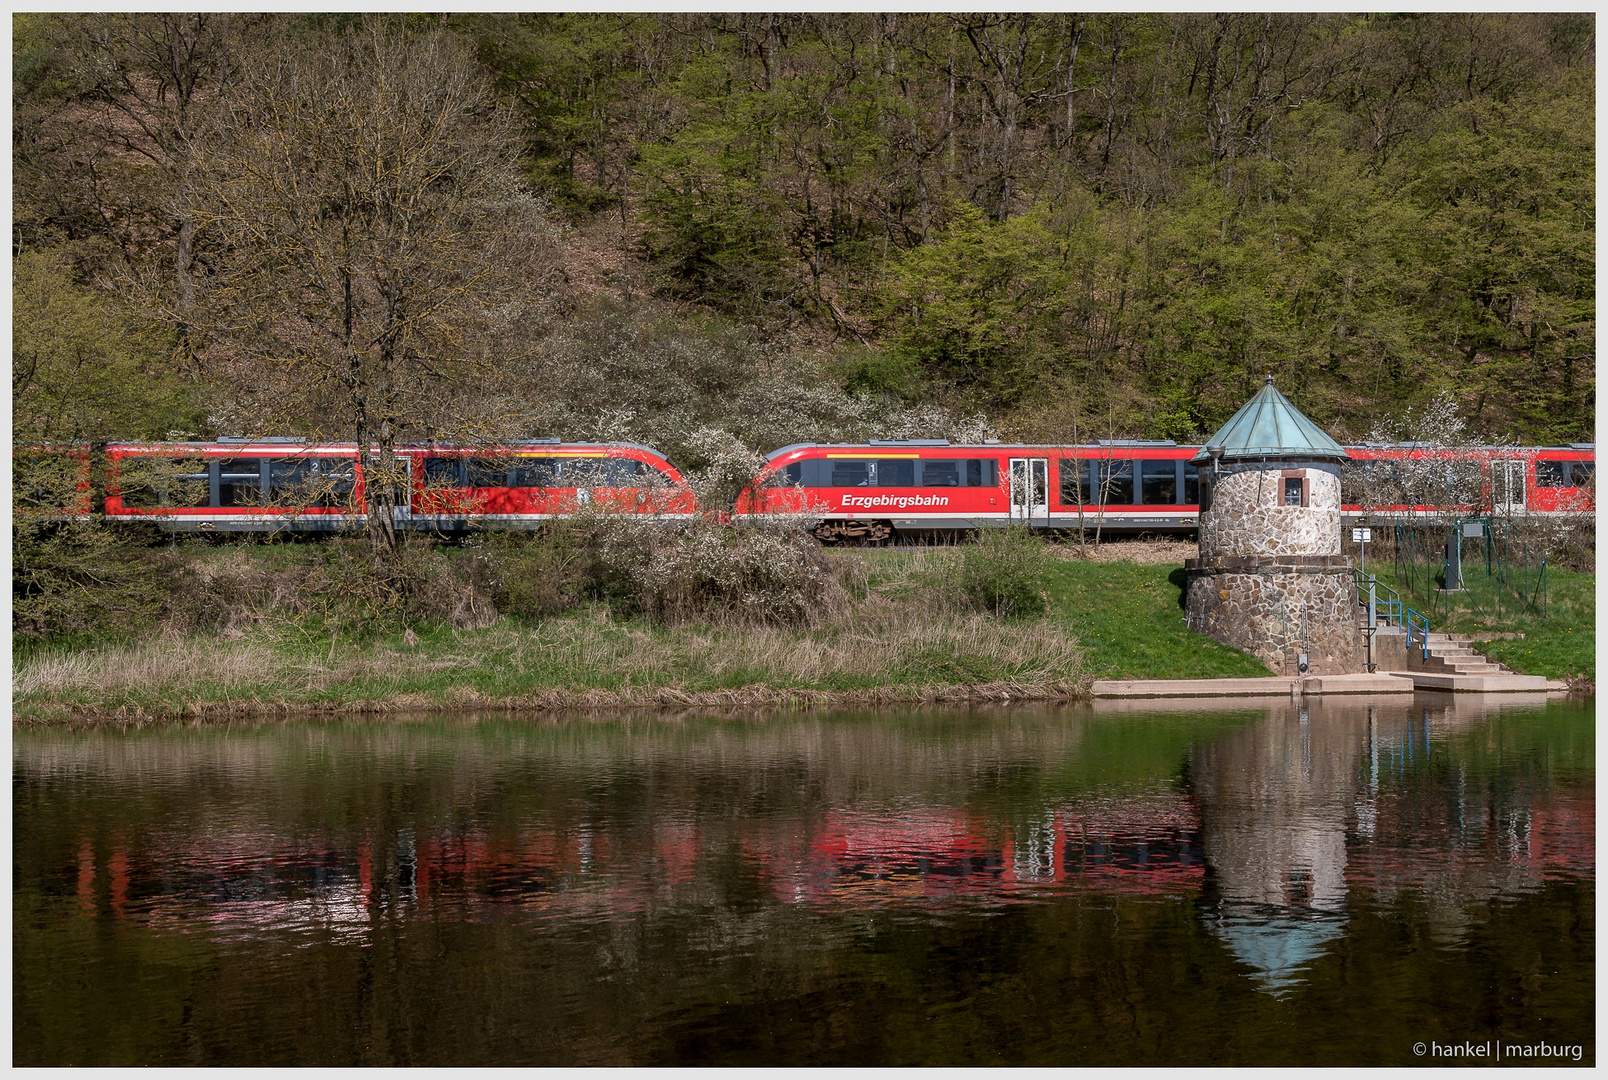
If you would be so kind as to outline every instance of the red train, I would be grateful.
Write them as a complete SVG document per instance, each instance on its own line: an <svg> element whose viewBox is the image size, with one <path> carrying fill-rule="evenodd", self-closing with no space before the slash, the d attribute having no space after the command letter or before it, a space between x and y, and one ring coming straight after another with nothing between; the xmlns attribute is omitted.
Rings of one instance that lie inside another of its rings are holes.
<svg viewBox="0 0 1608 1080"><path fill-rule="evenodd" d="M904 440L846 444L794 444L771 453L755 487L739 496L735 517L787 512L818 519L814 533L824 541L888 539L894 535L942 532L1014 521L1045 530L1100 529L1113 532L1191 532L1198 526L1199 476L1189 461L1201 448L1168 442L1110 441L1084 445L985 444L964 446L941 440ZM1348 447L1354 459L1345 469L1344 516L1407 515L1429 511L1430 505L1409 505L1388 494L1404 460L1444 459L1449 467L1479 468L1487 505L1468 508L1550 513L1591 513L1594 509L1594 451L1590 444L1542 448L1493 448L1464 451L1436 451L1400 444Z"/></svg>
<svg viewBox="0 0 1608 1080"><path fill-rule="evenodd" d="M105 511L108 520L152 522L172 531L332 531L365 521L366 479L354 444L309 445L299 440L273 438L172 444L110 444L105 449L107 472ZM680 473L657 450L633 444L566 443L550 438L497 447L411 446L396 448L397 526L451 532L473 527L534 528L550 518L574 515L587 502L615 511L674 517L700 512Z"/></svg>
<svg viewBox="0 0 1608 1080"><path fill-rule="evenodd" d="M1083 445L951 444L942 440L898 440L848 444L796 444L777 450L730 510L735 520L779 513L804 517L823 542L888 540L896 535L942 534L1011 521L1052 530L1098 529L1110 533L1189 533L1199 524L1199 478L1190 460L1200 448L1167 442L1114 441ZM112 521L148 521L174 531L330 531L364 522L365 477L353 444L311 445L299 440L267 438L167 444L110 444L105 449L105 514ZM397 526L451 532L475 528L532 528L549 519L573 515L589 503L612 511L682 519L704 512L679 471L658 451L634 444L566 443L550 438L493 447L409 446L396 449ZM1406 444L1348 446L1353 460L1343 468L1344 515L1409 516L1436 508L1393 496L1404 461L1444 460L1447 470L1478 470L1482 504L1467 510L1556 514L1594 513L1594 447L1590 445L1435 451ZM90 449L77 447L52 450L81 470L75 515L92 509Z"/></svg>

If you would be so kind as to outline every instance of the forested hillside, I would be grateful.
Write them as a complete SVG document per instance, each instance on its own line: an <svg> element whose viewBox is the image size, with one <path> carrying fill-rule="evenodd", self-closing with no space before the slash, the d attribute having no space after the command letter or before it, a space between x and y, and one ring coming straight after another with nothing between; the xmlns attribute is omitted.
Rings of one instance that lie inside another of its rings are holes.
<svg viewBox="0 0 1608 1080"><path fill-rule="evenodd" d="M113 14L14 17L14 400L19 435L69 437L289 430L348 438L544 434L648 438L700 468L794 438L959 432L978 413L1003 436L1199 438L1225 419L1270 371L1298 404L1338 437L1361 437L1383 418L1449 390L1476 431L1545 444L1590 439L1594 423L1594 17L1588 14L1371 16L1231 14L523 15L373 17Z"/></svg>

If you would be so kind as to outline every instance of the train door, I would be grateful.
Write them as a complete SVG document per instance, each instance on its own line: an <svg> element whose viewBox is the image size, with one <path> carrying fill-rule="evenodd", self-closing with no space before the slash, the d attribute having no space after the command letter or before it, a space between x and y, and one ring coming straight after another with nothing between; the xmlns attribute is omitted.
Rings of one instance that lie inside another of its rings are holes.
<svg viewBox="0 0 1608 1080"><path fill-rule="evenodd" d="M411 528L413 520L413 499L414 495L413 478L413 458L408 455L396 455L397 480L393 495L393 517L394 527L399 530Z"/></svg>
<svg viewBox="0 0 1608 1080"><path fill-rule="evenodd" d="M1010 515L1012 521L1025 524L1048 526L1048 458L1010 458L1009 463L1010 497Z"/></svg>
<svg viewBox="0 0 1608 1080"><path fill-rule="evenodd" d="M1499 513L1523 513L1526 506L1527 484L1527 466L1525 460L1497 459L1492 461L1493 507Z"/></svg>

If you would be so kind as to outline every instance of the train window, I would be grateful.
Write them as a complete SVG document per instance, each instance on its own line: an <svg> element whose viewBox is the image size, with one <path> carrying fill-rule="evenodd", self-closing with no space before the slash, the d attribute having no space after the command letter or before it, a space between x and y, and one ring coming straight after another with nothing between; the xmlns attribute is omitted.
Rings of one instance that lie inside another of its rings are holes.
<svg viewBox="0 0 1608 1080"><path fill-rule="evenodd" d="M515 459L509 486L523 488L543 488L575 485L565 483L563 479L565 461L549 457L538 457L522 456ZM493 486L476 484L470 486Z"/></svg>
<svg viewBox="0 0 1608 1080"><path fill-rule="evenodd" d="M464 487L462 460L458 458L448 458L430 457L423 460L425 486L442 487Z"/></svg>
<svg viewBox="0 0 1608 1080"><path fill-rule="evenodd" d="M471 458L466 460L467 470L467 486L471 488L497 488L509 486L509 461L505 458Z"/></svg>
<svg viewBox="0 0 1608 1080"><path fill-rule="evenodd" d="M925 461L921 463L921 487L955 487L960 485L963 461L950 459Z"/></svg>
<svg viewBox="0 0 1608 1080"><path fill-rule="evenodd" d="M595 463L595 473L598 477L597 485L608 487L633 488L639 486L643 475L643 463L635 459L623 458L611 458Z"/></svg>
<svg viewBox="0 0 1608 1080"><path fill-rule="evenodd" d="M1537 459L1535 463L1535 482L1537 487L1554 488L1570 486L1568 482L1569 463L1564 461Z"/></svg>
<svg viewBox="0 0 1608 1080"><path fill-rule="evenodd" d="M1184 463L1184 489L1183 504L1198 505L1201 499L1201 488L1198 469L1193 464Z"/></svg>
<svg viewBox="0 0 1608 1080"><path fill-rule="evenodd" d="M1058 466L1060 489L1060 496L1059 500L1061 505L1077 505L1081 502L1080 495L1083 484L1083 475L1082 464L1076 459L1065 458L1059 461Z"/></svg>
<svg viewBox="0 0 1608 1080"><path fill-rule="evenodd" d="M1091 501L1099 505L1135 505L1133 464L1130 460L1098 462L1099 489Z"/></svg>
<svg viewBox="0 0 1608 1080"><path fill-rule="evenodd" d="M222 507L238 507L259 506L263 504L262 476L263 458L235 458L219 461L218 505Z"/></svg>
<svg viewBox="0 0 1608 1080"><path fill-rule="evenodd" d="M865 460L849 460L839 459L831 461L830 482L829 486L836 487L869 486L872 482L872 462Z"/></svg>
<svg viewBox="0 0 1608 1080"><path fill-rule="evenodd" d="M1139 461L1141 494L1143 505L1177 505L1177 462L1170 461Z"/></svg>
<svg viewBox="0 0 1608 1080"><path fill-rule="evenodd" d="M915 459L881 459L875 462L875 485L882 487L915 487Z"/></svg>
<svg viewBox="0 0 1608 1080"><path fill-rule="evenodd" d="M339 507L348 505L355 485L355 472L350 460L314 459L269 460L269 492L276 503L306 506Z"/></svg>
<svg viewBox="0 0 1608 1080"><path fill-rule="evenodd" d="M652 462L643 462L635 461L636 471L631 485L640 488L665 488L673 486L669 474Z"/></svg>
<svg viewBox="0 0 1608 1080"><path fill-rule="evenodd" d="M203 459L176 459L122 458L118 467L118 482L123 507L135 509L154 509L168 507L198 508L211 506L210 464Z"/></svg>
<svg viewBox="0 0 1608 1080"><path fill-rule="evenodd" d="M1570 487L1591 487L1594 482L1594 462L1584 461L1574 461L1571 465Z"/></svg>
<svg viewBox="0 0 1608 1080"><path fill-rule="evenodd" d="M771 488L801 486L803 481L804 462L794 462L775 471L765 479L763 486Z"/></svg>
<svg viewBox="0 0 1608 1080"><path fill-rule="evenodd" d="M1081 494L1083 505L1135 505L1134 462L1125 460L1115 461L1089 461L1081 462L1081 472L1073 471L1080 463L1066 459L1062 464L1062 505L1075 504Z"/></svg>
<svg viewBox="0 0 1608 1080"><path fill-rule="evenodd" d="M965 463L966 467L966 478L965 485L973 487L988 487L997 486L997 459L967 459Z"/></svg>

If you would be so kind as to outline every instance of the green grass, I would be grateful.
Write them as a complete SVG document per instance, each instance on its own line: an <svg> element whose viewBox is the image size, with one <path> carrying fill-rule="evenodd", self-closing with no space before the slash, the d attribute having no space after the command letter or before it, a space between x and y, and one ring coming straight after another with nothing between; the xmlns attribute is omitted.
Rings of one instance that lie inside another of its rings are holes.
<svg viewBox="0 0 1608 1080"><path fill-rule="evenodd" d="M1182 601L1184 579L1181 567L1114 562L1093 563L1067 559L1058 562L1048 586L1052 603L1050 617L1069 626L1085 649L1085 667L1094 678L1166 678L1270 677L1271 673L1260 660L1187 628Z"/></svg>
<svg viewBox="0 0 1608 1080"><path fill-rule="evenodd" d="M1084 650L1084 670L1095 679L1166 679L1271 676L1271 671L1258 659L1187 628L1182 601L1185 574L1180 566L1109 562L1089 562L1068 558L1052 558L1044 585L1051 602L1047 620L1073 633ZM867 580L874 589L919 569L924 559L941 558L946 549L894 549L858 553L867 560Z"/></svg>
<svg viewBox="0 0 1608 1080"><path fill-rule="evenodd" d="M1524 633L1523 639L1474 642L1473 647L1517 672L1559 679L1581 676L1595 679L1595 574L1548 568L1546 616L1534 606L1527 606L1509 589L1498 593L1496 584L1486 578L1483 564L1470 564L1465 569L1468 592L1426 598L1421 582L1416 597L1403 592L1405 603L1428 615L1432 630L1465 633L1493 632ZM1401 581L1390 562L1370 567L1379 579L1402 592ZM1451 600L1449 615L1431 610Z"/></svg>

